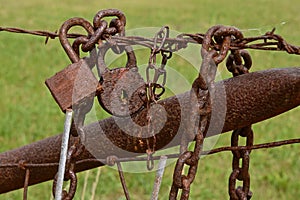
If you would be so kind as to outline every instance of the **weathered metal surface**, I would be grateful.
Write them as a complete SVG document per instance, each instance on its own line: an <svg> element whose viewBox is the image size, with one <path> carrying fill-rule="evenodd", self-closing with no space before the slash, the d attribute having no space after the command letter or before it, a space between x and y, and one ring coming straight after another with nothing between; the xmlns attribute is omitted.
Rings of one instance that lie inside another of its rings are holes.
<svg viewBox="0 0 300 200"><path fill-rule="evenodd" d="M62 111L66 112L66 109L71 108L73 104L79 103L81 101L86 97L94 96L96 92L98 84L98 81L90 69L88 65L82 58L80 61L72 64L48 79L45 82L55 100L58 104Z"/></svg>
<svg viewBox="0 0 300 200"><path fill-rule="evenodd" d="M135 54L130 46L125 47L127 58L127 62L126 67L115 68L110 70L105 63L104 58L106 51L110 48L107 44L100 47L99 46L99 50L97 60L97 66L99 74L102 91L97 95L98 101L102 107L104 109L109 113L116 116L128 116L133 114L139 111L144 105L146 101L146 90L145 83L142 77L138 71L137 63Z"/></svg>
<svg viewBox="0 0 300 200"><path fill-rule="evenodd" d="M295 68L275 69L250 73L216 83L216 92L224 85L226 93L226 116L222 132L226 132L235 129L244 127L275 116L287 111L300 105L300 67ZM89 125L84 128L88 142L93 142L93 149L89 148L88 151L95 151L98 158L105 158L113 152L120 158L136 155L139 155L147 150L146 139L141 137L127 134L121 130L116 122L117 119L111 117ZM1 165L13 163L29 163L57 163L59 159L61 139L61 135L57 135L17 149L5 152L0 154ZM181 136L185 131L183 126L180 126L181 120L187 113L181 113L183 104L178 103L188 101L189 96L189 92L182 94L165 99L158 102L165 109L167 114L164 126L156 136L156 150L173 146L179 145ZM23 187L25 175L25 170L14 167L2 167L0 170L0 193L4 193L10 191ZM53 179L57 171L57 165L51 165L47 166L30 168L30 174L29 185L31 185ZM76 164L75 171L78 172L99 166L99 163L89 162ZM143 110L132 118L137 123L141 125L146 124L146 112ZM77 159L80 160L95 157L90 153L86 151ZM219 134L221 132L216 132L210 135ZM216 94L215 98L219 98ZM69 142L72 143L73 139Z"/></svg>
<svg viewBox="0 0 300 200"><path fill-rule="evenodd" d="M127 116L133 114L137 112L145 105L146 99L146 92L145 83L143 79L139 73L137 67L132 68L114 68L116 69L106 71L102 76L103 81L101 84L103 91L98 96L98 100L102 107L108 112L116 116Z"/></svg>

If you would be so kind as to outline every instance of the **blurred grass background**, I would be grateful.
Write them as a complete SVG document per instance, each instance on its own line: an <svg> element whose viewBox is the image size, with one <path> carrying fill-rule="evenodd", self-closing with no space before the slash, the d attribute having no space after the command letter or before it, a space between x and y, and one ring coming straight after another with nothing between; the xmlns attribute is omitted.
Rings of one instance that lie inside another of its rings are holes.
<svg viewBox="0 0 300 200"><path fill-rule="evenodd" d="M299 12L300 2L296 0L281 1L277 0L249 1L199 1L193 0L181 1L177 0L161 1L156 0L148 1L119 1L115 0L107 1L80 1L76 0L70 1L46 0L10 1L0 0L0 27L19 27L34 30L45 30L56 31L64 21L75 16L83 17L91 21L98 10L109 8L117 8L125 12L127 19L127 29L150 27L160 27L167 24L173 30L181 32L194 33L198 32L205 33L207 29L216 24L232 25L242 29L245 36L252 36L262 34L276 26L276 33L280 34L290 43L300 45ZM58 39L51 40L44 46L45 38L20 34L0 32L0 111L1 115L0 126L0 153L60 133L63 129L63 123L64 117L44 84L45 79L49 77L69 64L69 60L60 45ZM251 189L254 194L253 199L295 199L300 196L299 145L291 145L273 149L253 151L251 155L250 173L251 177ZM191 199L228 199L227 189L228 178L231 171L231 153L221 153L216 155L208 156L201 159L196 179L191 188ZM79 174L79 183L75 199L119 199L125 200L116 170L106 167ZM299 122L300 110L297 108L274 118L254 125L255 135L255 143L259 143L299 137L300 129ZM300 57L282 52L271 52L251 51L253 62L253 71L276 67L300 66ZM125 173L126 179L132 199L150 199L155 172L139 174ZM51 193L52 181L29 187L29 199L51 199ZM166 168L159 199L167 199L172 179L173 164ZM22 199L22 189L9 193L0 195L0 199ZM220 137L216 146L230 145L230 134L225 134ZM190 73L182 71L188 74L190 81L196 76L196 72ZM225 68L222 64L220 69L226 78ZM99 182L95 185L98 172Z"/></svg>

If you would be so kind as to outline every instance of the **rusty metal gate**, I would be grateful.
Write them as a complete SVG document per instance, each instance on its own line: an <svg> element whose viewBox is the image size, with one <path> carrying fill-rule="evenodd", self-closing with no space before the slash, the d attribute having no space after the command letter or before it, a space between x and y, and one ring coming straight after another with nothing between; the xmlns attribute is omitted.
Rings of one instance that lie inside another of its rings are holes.
<svg viewBox="0 0 300 200"><path fill-rule="evenodd" d="M254 135L251 125L280 114L296 107L300 104L300 67L267 70L249 73L252 63L252 59L247 49L270 51L284 51L290 54L300 55L300 48L287 43L280 35L275 34L275 29L263 35L255 37L245 37L238 28L220 25L211 27L205 34L181 34L174 38L170 37L169 27L164 26L151 38L125 35L126 16L117 9L100 10L95 16L92 23L82 18L72 18L63 23L58 33L43 31L31 31L15 28L4 28L0 27L0 31L5 31L38 35L53 39L59 37L61 43L72 63L62 70L46 80L46 84L62 112L66 113L65 130L63 135L59 135L13 150L0 154L0 194L24 187L24 199L27 199L27 186L53 179L53 194L56 199L72 199L76 193L77 183L77 172L105 165L117 165L126 200L131 198L126 185L121 162L144 161L149 171L154 169L154 160L161 160L155 183L152 199L157 199L166 159L177 158L169 199L188 199L191 185L197 172L200 156L226 151L231 151L233 155L232 164L232 172L229 176L228 193L231 200L251 198L249 166L251 151L255 149L268 148L300 142L300 138L254 145ZM161 100L168 78L168 74L165 68L173 53L188 47L190 43L201 45L201 53L202 61L198 76L193 82L190 91ZM232 130L231 146L204 151L202 149L205 138ZM113 116L89 125L84 124L86 114L91 111L95 96L103 109ZM142 76L137 63L134 46L143 46L149 49L149 61L145 71L145 80ZM109 69L105 62L105 55L109 49L116 54L126 54L127 62L124 67ZM226 62L226 68L232 73L233 78L216 82L215 78L218 66L221 62ZM154 155L157 151L179 145L181 150L177 153L160 156ZM85 35L68 33L73 26L81 27L88 33ZM70 180L69 192L61 189L63 180ZM212 112L224 105L227 109L222 117L220 113L215 114ZM142 131L133 127L131 121L143 127ZM80 58L80 51L89 53L89 57ZM221 128L208 133L212 124ZM238 142L242 138L246 138L246 144L242 145ZM163 124L159 132L155 132L159 124ZM191 142L195 142L192 149L188 147ZM237 186L237 180L241 181L242 185ZM93 155L93 150L98 152L97 156ZM69 38L73 38L73 43L69 43ZM162 116L162 108L167 113ZM118 123L123 123L121 129ZM226 102L221 100L226 97ZM97 71L97 77L93 71Z"/></svg>

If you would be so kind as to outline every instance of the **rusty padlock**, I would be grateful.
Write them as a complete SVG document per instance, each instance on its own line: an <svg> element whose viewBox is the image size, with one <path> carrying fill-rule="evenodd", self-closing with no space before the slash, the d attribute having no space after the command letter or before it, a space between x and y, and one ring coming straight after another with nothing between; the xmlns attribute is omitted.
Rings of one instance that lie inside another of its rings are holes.
<svg viewBox="0 0 300 200"><path fill-rule="evenodd" d="M57 73L53 76L47 79L45 82L55 100L63 112L70 108L74 105L78 104L83 101L87 98L92 99L90 98L94 96L98 86L99 86L99 82L94 75L86 59L80 59L78 54L74 50L70 44L67 38L67 33L70 28L77 25L82 26L89 34L93 34L93 28L91 24L87 21L82 18L73 18L68 20L62 25L59 33L59 37L62 45L73 64L71 64L61 71Z"/></svg>
<svg viewBox="0 0 300 200"><path fill-rule="evenodd" d="M98 94L98 100L100 104L106 111L115 116L128 116L138 112L145 104L147 100L146 87L144 80L138 72L138 68L136 62L136 58L134 53L130 46L125 47L127 58L127 62L126 67L115 68L113 69L108 69L104 61L105 52L110 48L106 46L99 47L97 64L98 68L101 72L101 77L100 81L102 89L102 92Z"/></svg>

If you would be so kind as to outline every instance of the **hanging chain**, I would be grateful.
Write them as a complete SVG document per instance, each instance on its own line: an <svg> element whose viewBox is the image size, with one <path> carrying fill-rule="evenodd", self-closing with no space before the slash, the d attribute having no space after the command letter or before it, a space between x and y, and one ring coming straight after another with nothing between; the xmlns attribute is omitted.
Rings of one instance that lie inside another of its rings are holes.
<svg viewBox="0 0 300 200"><path fill-rule="evenodd" d="M252 193L250 190L250 177L249 172L250 154L251 150L238 150L236 151L232 151L233 156L232 167L232 172L229 179L229 191L230 199L233 200L248 200L252 197ZM249 126L233 131L231 139L231 143L232 147L240 146L239 145L239 137L246 137L246 146L252 147L253 143L253 132L251 126ZM236 188L236 182L237 180L242 181L243 185ZM240 165L240 159L241 161L241 168Z"/></svg>
<svg viewBox="0 0 300 200"><path fill-rule="evenodd" d="M156 138L155 136L151 113L149 113L151 107L151 103L155 103L158 101L165 91L164 86L166 82L166 72L165 67L167 63L168 59L170 59L173 53L162 50L165 44L166 39L169 38L169 27L164 26L157 32L154 38L154 43L151 49L151 53L146 71L147 99L146 105L147 113L147 128L148 136L146 140L147 146L146 155L147 153L147 169L151 171L154 167L154 161L152 158L155 151ZM157 54L161 53L162 59L161 63L159 67L157 65ZM154 74L152 81L150 78L150 70L154 70ZM162 82L158 83L160 76L162 76ZM161 39L160 45L158 47L158 40ZM153 138L152 145L150 139ZM157 92L158 88L162 91Z"/></svg>
<svg viewBox="0 0 300 200"><path fill-rule="evenodd" d="M190 188L191 183L193 182L196 175L198 164L199 158L201 151L204 138L202 133L200 133L196 135L196 141L194 151L187 151L180 155L176 163L173 176L173 181L170 193L169 199L171 200L175 200L177 197L180 188L181 190L182 188L181 199L181 200L185 200L189 198ZM187 175L183 175L184 168L185 164L189 166L188 173Z"/></svg>
<svg viewBox="0 0 300 200"><path fill-rule="evenodd" d="M241 37L234 28L221 26L215 26L208 30L203 40L203 44L201 49L202 63L200 70L199 75L193 83L190 95L190 117L188 121L187 128L188 132L182 136L181 145L180 149L181 153L175 167L173 177L173 182L170 193L170 200L176 200L180 188L182 189L181 200L186 200L189 198L190 188L193 181L196 175L198 165L205 135L206 135L211 115L211 104L210 97L214 92L214 82L218 64L224 60L229 50L232 36L237 38ZM188 143L194 139L196 140L194 150L192 151L188 151ZM212 48L213 41L216 41L220 47L219 52ZM189 166L187 175L183 175L184 164Z"/></svg>
<svg viewBox="0 0 300 200"><path fill-rule="evenodd" d="M232 164L232 172L229 178L229 186L228 190L231 200L248 200L252 198L252 193L250 190L250 178L249 169L250 157L251 150L232 150L233 157ZM246 50L233 50L226 61L226 65L229 71L235 76L248 73L251 66L252 62L250 55ZM246 137L246 144L245 146L249 147L253 146L253 133L251 125L249 126L234 130L231 137L231 146L234 147L240 146L239 143L239 137ZM242 186L236 187L236 180L242 181Z"/></svg>
<svg viewBox="0 0 300 200"><path fill-rule="evenodd" d="M154 38L154 41L153 46L151 49L151 53L146 71L146 79L148 90L149 98L151 102L156 102L162 95L165 91L164 84L165 86L166 80L166 72L165 67L167 63L168 59L172 58L172 53L171 51L161 50L164 48L166 39L169 38L169 28L168 26L164 26L157 32ZM159 67L157 65L157 54L158 54L161 53L162 59L161 63ZM154 76L152 80L150 80L150 70L154 70ZM158 83L158 81L161 75L162 75L162 83ZM157 93L156 89L161 89L161 92ZM160 44L158 47L158 40L160 40Z"/></svg>

